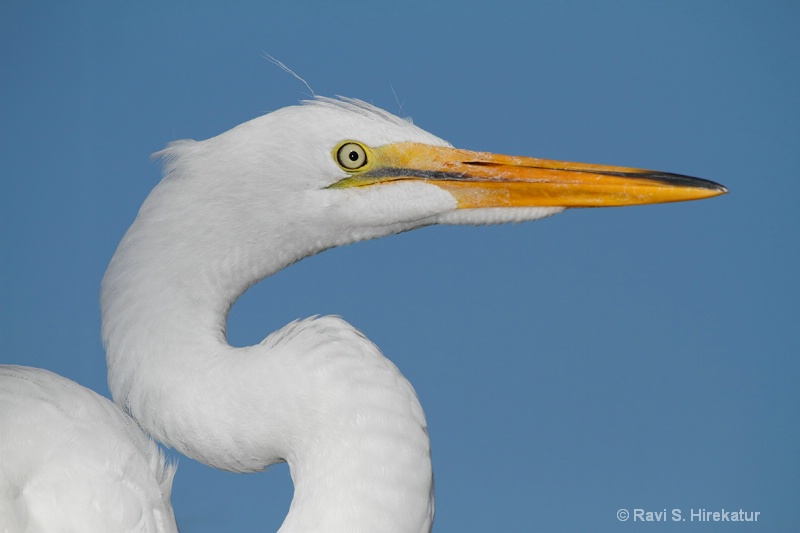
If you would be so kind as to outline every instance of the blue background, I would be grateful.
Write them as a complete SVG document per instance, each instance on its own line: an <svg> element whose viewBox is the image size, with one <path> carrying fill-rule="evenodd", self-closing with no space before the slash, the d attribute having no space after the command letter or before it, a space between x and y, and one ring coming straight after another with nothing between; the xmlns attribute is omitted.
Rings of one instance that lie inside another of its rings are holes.
<svg viewBox="0 0 800 533"><path fill-rule="evenodd" d="M97 295L102 274L121 236L161 173L148 156L176 138L205 139L260 114L294 103L308 95L306 87L262 58L266 50L305 77L317 94L355 96L402 115L459 147L570 160L660 169L720 181L731 194L703 202L600 210L574 210L543 221L498 227L435 227L338 249L307 259L250 290L233 308L228 327L232 344L252 344L292 319L320 313L341 315L373 339L414 384L428 415L436 479L437 531L647 531L666 527L617 521L616 510L727 509L761 511L759 522L724 531L786 531L797 528L800 487L800 376L799 292L800 10L796 2L392 2L192 3L28 2L5 0L0 8L0 302L1 362L46 367L107 395ZM291 500L291 482L285 464L254 475L224 474L181 456L172 499L182 532L275 531ZM704 531L715 526L688 522L666 526L671 531Z"/></svg>

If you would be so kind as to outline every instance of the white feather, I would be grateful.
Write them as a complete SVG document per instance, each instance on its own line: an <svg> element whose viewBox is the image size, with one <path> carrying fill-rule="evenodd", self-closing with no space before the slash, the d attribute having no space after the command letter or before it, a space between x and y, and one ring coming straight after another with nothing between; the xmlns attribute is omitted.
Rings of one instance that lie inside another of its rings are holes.
<svg viewBox="0 0 800 533"><path fill-rule="evenodd" d="M135 422L107 399L71 381L45 370L16 366L0 365L0 504L0 531L11 533L26 533L63 531L89 533L128 532L157 533L178 532L169 500L175 466L167 464L156 444L142 432Z"/></svg>

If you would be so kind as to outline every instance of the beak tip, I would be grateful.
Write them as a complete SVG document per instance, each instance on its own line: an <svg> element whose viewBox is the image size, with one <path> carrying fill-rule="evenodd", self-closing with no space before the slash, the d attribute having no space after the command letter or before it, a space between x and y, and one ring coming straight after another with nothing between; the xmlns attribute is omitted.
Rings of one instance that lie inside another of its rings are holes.
<svg viewBox="0 0 800 533"><path fill-rule="evenodd" d="M717 196L726 194L730 191L729 190L728 188L720 184L715 183L713 188L714 194L715 192L714 196Z"/></svg>

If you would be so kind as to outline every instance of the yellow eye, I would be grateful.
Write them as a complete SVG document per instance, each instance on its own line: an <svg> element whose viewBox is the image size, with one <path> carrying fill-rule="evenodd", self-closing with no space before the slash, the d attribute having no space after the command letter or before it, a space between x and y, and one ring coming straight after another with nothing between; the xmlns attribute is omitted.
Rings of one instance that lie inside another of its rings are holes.
<svg viewBox="0 0 800 533"><path fill-rule="evenodd" d="M336 158L339 164L344 168L348 170L354 170L362 167L367 164L367 156L364 147L359 144L351 142L348 142L341 146L337 151Z"/></svg>

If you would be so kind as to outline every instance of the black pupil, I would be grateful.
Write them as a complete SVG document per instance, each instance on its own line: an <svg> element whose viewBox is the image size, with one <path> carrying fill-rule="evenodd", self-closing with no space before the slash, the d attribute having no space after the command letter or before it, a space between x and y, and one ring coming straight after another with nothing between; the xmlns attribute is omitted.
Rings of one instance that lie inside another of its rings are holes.
<svg viewBox="0 0 800 533"><path fill-rule="evenodd" d="M349 152L348 156L350 160L354 162L358 160L359 156L358 152L354 150L350 152Z"/></svg>

